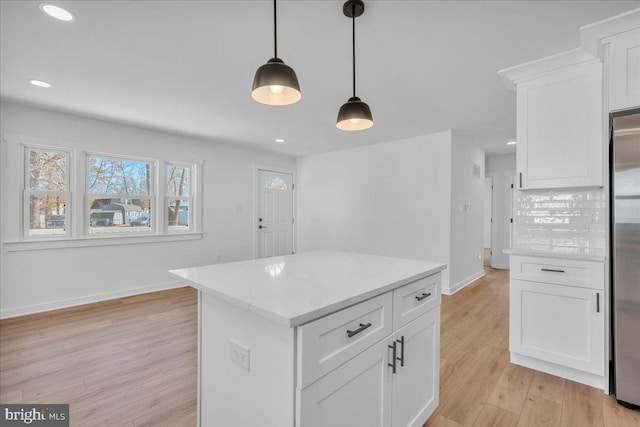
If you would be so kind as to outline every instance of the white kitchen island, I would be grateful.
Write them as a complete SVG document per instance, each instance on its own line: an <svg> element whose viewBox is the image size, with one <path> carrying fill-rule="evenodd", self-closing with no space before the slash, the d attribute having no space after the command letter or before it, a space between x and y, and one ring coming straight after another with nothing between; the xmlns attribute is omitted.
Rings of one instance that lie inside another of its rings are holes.
<svg viewBox="0 0 640 427"><path fill-rule="evenodd" d="M169 271L171 275L199 290L198 329L198 417L200 426L422 426L438 405L439 371L440 281L444 264L422 261L340 252L322 251Z"/></svg>

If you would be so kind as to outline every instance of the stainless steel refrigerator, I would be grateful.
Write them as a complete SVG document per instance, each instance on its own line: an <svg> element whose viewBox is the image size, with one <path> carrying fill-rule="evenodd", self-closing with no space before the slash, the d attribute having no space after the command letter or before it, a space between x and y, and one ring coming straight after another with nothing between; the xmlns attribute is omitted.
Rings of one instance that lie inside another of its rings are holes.
<svg viewBox="0 0 640 427"><path fill-rule="evenodd" d="M612 287L612 354L615 396L619 403L640 406L640 109L637 110L612 114L611 163L612 249L611 257Z"/></svg>

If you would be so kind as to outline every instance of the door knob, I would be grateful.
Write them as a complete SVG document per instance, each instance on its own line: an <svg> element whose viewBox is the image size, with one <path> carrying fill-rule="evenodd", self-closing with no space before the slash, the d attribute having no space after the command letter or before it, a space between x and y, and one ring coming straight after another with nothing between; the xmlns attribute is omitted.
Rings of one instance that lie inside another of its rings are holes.
<svg viewBox="0 0 640 427"><path fill-rule="evenodd" d="M261 225L259 225L259 229L268 228L268 227Z"/></svg>

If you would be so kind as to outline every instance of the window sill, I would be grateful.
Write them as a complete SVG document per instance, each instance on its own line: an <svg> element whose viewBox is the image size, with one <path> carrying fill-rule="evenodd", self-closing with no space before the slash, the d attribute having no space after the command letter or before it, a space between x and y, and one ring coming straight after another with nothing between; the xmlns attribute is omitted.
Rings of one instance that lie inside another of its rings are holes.
<svg viewBox="0 0 640 427"><path fill-rule="evenodd" d="M203 238L204 233L200 232L190 232L188 233L181 233L158 235L136 236L110 236L83 238L49 240L6 242L3 245L7 252L14 252L40 250L91 247L99 247L138 244L157 243L178 241L199 240Z"/></svg>

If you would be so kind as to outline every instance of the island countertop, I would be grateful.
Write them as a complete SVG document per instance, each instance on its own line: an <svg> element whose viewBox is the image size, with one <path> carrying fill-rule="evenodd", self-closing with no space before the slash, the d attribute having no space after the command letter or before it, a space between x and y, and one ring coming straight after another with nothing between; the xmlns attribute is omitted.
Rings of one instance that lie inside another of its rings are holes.
<svg viewBox="0 0 640 427"><path fill-rule="evenodd" d="M334 251L320 251L174 270L169 271L170 275L203 292L211 294L228 302L278 323L293 327L342 309L445 269L446 265L441 263Z"/></svg>

